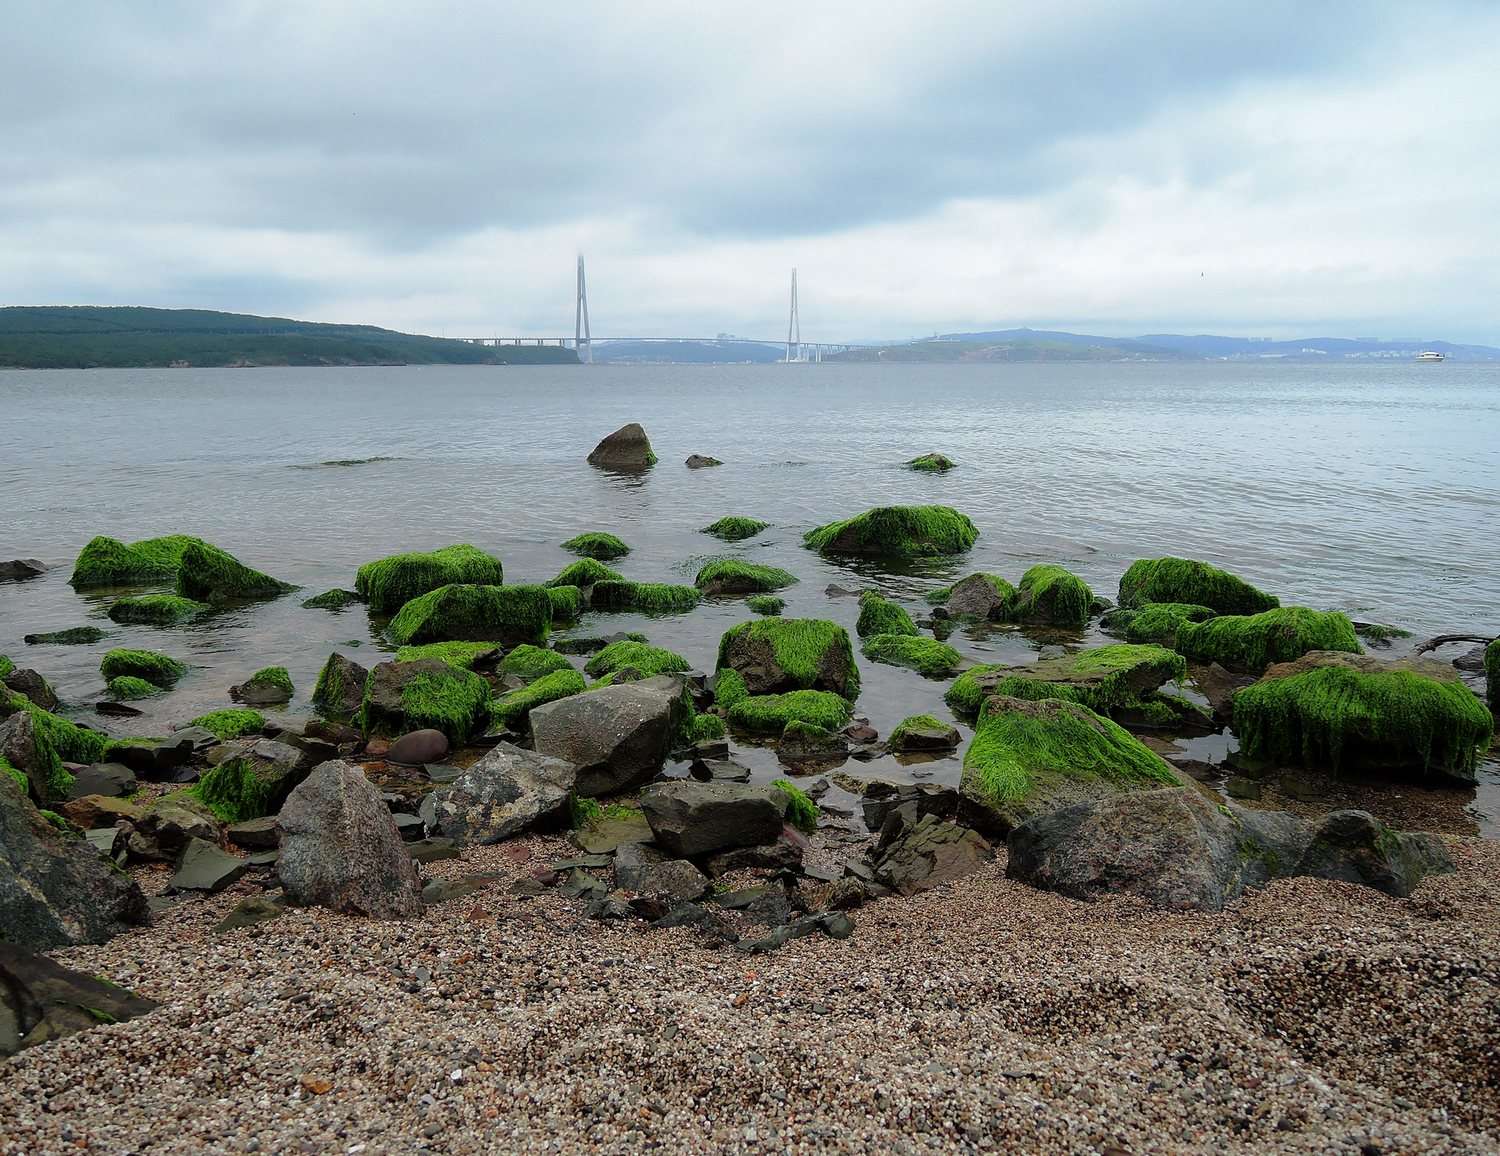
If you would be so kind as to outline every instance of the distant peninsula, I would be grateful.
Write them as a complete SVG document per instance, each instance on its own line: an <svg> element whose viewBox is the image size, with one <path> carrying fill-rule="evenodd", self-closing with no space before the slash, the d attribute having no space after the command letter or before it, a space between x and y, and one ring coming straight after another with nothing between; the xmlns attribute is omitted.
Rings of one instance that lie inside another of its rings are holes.
<svg viewBox="0 0 1500 1156"><path fill-rule="evenodd" d="M561 346L481 345L465 341L407 334L366 325L338 325L202 310L131 307L0 307L0 369L401 365L410 364L578 364L577 353Z"/></svg>

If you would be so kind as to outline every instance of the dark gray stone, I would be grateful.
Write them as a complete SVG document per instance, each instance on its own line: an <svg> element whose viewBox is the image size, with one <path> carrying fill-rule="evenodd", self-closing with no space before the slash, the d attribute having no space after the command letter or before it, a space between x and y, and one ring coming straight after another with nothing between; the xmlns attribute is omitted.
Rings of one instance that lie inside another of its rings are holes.
<svg viewBox="0 0 1500 1156"><path fill-rule="evenodd" d="M711 456L695 454L690 455L685 461L686 467L690 469L701 469L721 465L722 461Z"/></svg>
<svg viewBox="0 0 1500 1156"><path fill-rule="evenodd" d="M662 768L686 709L682 699L684 683L680 676L662 675L636 682L610 686L538 706L529 713L535 751L577 766L576 790L578 796L595 797L623 791L650 781Z"/></svg>
<svg viewBox="0 0 1500 1156"><path fill-rule="evenodd" d="M44 563L37 559L14 559L0 562L0 580L10 580L23 581L39 576L50 568Z"/></svg>
<svg viewBox="0 0 1500 1156"><path fill-rule="evenodd" d="M653 465L655 460L647 434L639 423L631 422L602 439L588 457L589 464L605 469L631 471L645 470Z"/></svg>
<svg viewBox="0 0 1500 1156"><path fill-rule="evenodd" d="M139 784L134 772L121 763L111 762L91 764L76 775L69 797L75 799L93 795L109 797L121 797L135 792Z"/></svg>
<svg viewBox="0 0 1500 1156"><path fill-rule="evenodd" d="M252 819L232 825L225 831L229 841L242 848L256 850L264 850L278 847L280 835L276 816L270 815Z"/></svg>
<svg viewBox="0 0 1500 1156"><path fill-rule="evenodd" d="M24 1048L62 1038L98 1025L124 1021L154 1009L157 1004L95 977L63 967L14 943L0 939L0 1058L12 1055Z"/></svg>
<svg viewBox="0 0 1500 1156"><path fill-rule="evenodd" d="M750 777L750 768L732 758L705 758L695 760L690 766L690 775L701 781L718 781L742 783L748 782Z"/></svg>
<svg viewBox="0 0 1500 1156"><path fill-rule="evenodd" d="M54 764L50 749L45 745L30 713L19 709L0 722L0 759L4 759L11 767L24 773L28 781L30 797L46 804L49 798L49 771Z"/></svg>
<svg viewBox="0 0 1500 1156"><path fill-rule="evenodd" d="M920 814L916 803L906 803L892 810L881 827L874 870L875 880L902 895L908 895L942 886L978 870L994 858L994 850L978 832L955 823L945 822L933 814Z"/></svg>
<svg viewBox="0 0 1500 1156"><path fill-rule="evenodd" d="M642 844L624 844L613 859L617 887L622 889L665 897L671 904L694 901L702 897L709 887L709 879L691 863L683 859L675 859Z"/></svg>
<svg viewBox="0 0 1500 1156"><path fill-rule="evenodd" d="M579 772L570 762L503 743L495 747L453 783L432 792L423 801L423 817L432 831L453 839L458 845L494 843L542 825L561 825Z"/></svg>
<svg viewBox="0 0 1500 1156"><path fill-rule="evenodd" d="M192 839L184 851L176 871L168 884L169 889L175 891L199 891L217 893L240 879L249 870L249 864L242 858L226 854L213 844L200 839Z"/></svg>
<svg viewBox="0 0 1500 1156"><path fill-rule="evenodd" d="M432 837L413 841L406 845L407 852L415 862L426 864L442 860L458 858L460 853L453 840L445 837Z"/></svg>
<svg viewBox="0 0 1500 1156"><path fill-rule="evenodd" d="M781 833L789 797L777 788L722 782L701 783L687 779L652 785L641 792L641 805L657 841L670 852L681 857L691 857L738 846L751 846L775 842Z"/></svg>
<svg viewBox="0 0 1500 1156"><path fill-rule="evenodd" d="M786 835L788 829L783 827L783 837L772 843L734 848L708 855L701 860L706 873L714 878L737 871L747 869L800 870L803 862L803 850L799 843L791 841Z"/></svg>
<svg viewBox="0 0 1500 1156"><path fill-rule="evenodd" d="M983 574L976 573L968 576L952 586L944 607L950 617L970 619L1002 619L1005 611L1005 600Z"/></svg>
<svg viewBox="0 0 1500 1156"><path fill-rule="evenodd" d="M1430 833L1396 833L1366 811L1344 810L1323 815L1311 833L1308 847L1291 873L1363 884L1397 897L1407 898L1427 874L1452 872L1456 869L1442 842Z"/></svg>
<svg viewBox="0 0 1500 1156"><path fill-rule="evenodd" d="M219 935L247 926L277 918L285 913L285 906L263 896L252 896L241 900L212 930L212 934Z"/></svg>
<svg viewBox="0 0 1500 1156"><path fill-rule="evenodd" d="M115 748L111 753L112 759L128 768L142 779L159 782L169 780L174 771L188 763L195 755L195 740L188 732L177 732L160 740L149 741L139 745L133 743Z"/></svg>
<svg viewBox="0 0 1500 1156"><path fill-rule="evenodd" d="M59 701L55 693L43 677L33 669L17 668L4 675L0 680L0 684L13 692L21 695L40 708L49 712L57 710Z"/></svg>
<svg viewBox="0 0 1500 1156"><path fill-rule="evenodd" d="M911 753L940 752L954 750L960 745L961 736L956 727L943 723L934 726L926 723L908 723L892 734L888 744L892 753Z"/></svg>

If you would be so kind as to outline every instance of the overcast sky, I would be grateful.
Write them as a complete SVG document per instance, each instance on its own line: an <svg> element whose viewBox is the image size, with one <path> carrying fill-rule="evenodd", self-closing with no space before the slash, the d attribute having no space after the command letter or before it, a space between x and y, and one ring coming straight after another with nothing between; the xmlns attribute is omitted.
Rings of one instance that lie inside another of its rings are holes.
<svg viewBox="0 0 1500 1156"><path fill-rule="evenodd" d="M1491 0L987 0L479 2L352 0L13 0L0 15L0 303L196 307L383 326L450 336L572 334L576 255L585 254L595 335L786 335L790 269L797 267L805 340L877 339L1016 325L1122 335L1162 331L1278 336L1374 336L1500 343L1500 5Z"/></svg>

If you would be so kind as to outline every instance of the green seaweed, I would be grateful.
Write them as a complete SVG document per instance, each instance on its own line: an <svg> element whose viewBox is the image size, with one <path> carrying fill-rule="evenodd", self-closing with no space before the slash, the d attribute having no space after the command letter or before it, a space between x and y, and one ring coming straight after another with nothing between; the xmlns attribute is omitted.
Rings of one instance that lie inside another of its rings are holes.
<svg viewBox="0 0 1500 1156"><path fill-rule="evenodd" d="M124 624L175 625L186 621L210 609L207 603L168 594L149 594L137 597L119 599L110 606L107 613L110 620Z"/></svg>
<svg viewBox="0 0 1500 1156"><path fill-rule="evenodd" d="M490 683L474 672L443 666L430 671L422 671L401 685L401 708L404 732L422 729L440 730L456 745L460 745L485 728L491 704ZM368 683L365 699L356 721L368 739L376 728L372 724Z"/></svg>
<svg viewBox="0 0 1500 1156"><path fill-rule="evenodd" d="M984 699L992 692L980 684L978 679L982 675L1006 668L1008 664L981 664L963 672L944 694L944 702L957 713L967 718L977 717Z"/></svg>
<svg viewBox="0 0 1500 1156"><path fill-rule="evenodd" d="M1488 701L1492 710L1500 711L1500 637L1486 645L1484 656L1484 668L1486 679Z"/></svg>
<svg viewBox="0 0 1500 1156"><path fill-rule="evenodd" d="M851 702L858 696L860 679L849 635L844 628L828 620L765 618L741 623L731 628L722 635L715 669L722 671L728 668L727 656L731 644L741 639L769 644L775 662L798 688L810 689L825 681L824 656L831 651L842 651L846 661L847 673L844 694Z"/></svg>
<svg viewBox="0 0 1500 1156"><path fill-rule="evenodd" d="M399 646L431 642L460 640L542 644L546 639L551 626L551 602L546 589L539 586L508 586L456 584L444 586L409 600L389 623L386 635Z"/></svg>
<svg viewBox="0 0 1500 1156"><path fill-rule="evenodd" d="M191 545L208 545L200 539L180 534L144 540L128 545L118 540L101 536L93 538L84 548L75 563L70 584L78 589L143 584L176 578L184 551Z"/></svg>
<svg viewBox="0 0 1500 1156"><path fill-rule="evenodd" d="M701 532L715 536L726 542L740 541L753 537L768 527L768 523L741 516L726 516L708 526L702 528Z"/></svg>
<svg viewBox="0 0 1500 1156"><path fill-rule="evenodd" d="M790 824L805 834L811 835L816 831L820 810L819 806L804 792L785 778L772 781L771 785L785 793L789 800L786 818Z"/></svg>
<svg viewBox="0 0 1500 1156"><path fill-rule="evenodd" d="M627 555L630 551L630 547L615 535L604 532L584 532L562 543L562 547L577 555L601 561L610 561Z"/></svg>
<svg viewBox="0 0 1500 1156"><path fill-rule="evenodd" d="M166 655L156 652L126 649L112 649L103 656L100 665L101 674L108 681L123 676L129 676L143 679L161 688L169 688L187 673L187 667L182 663Z"/></svg>
<svg viewBox="0 0 1500 1156"><path fill-rule="evenodd" d="M90 645L99 641L106 637L106 632L98 627L86 626L24 636L27 644L40 645Z"/></svg>
<svg viewBox="0 0 1500 1156"><path fill-rule="evenodd" d="M492 724L515 731L528 730L527 716L534 707L582 692L587 688L584 675L570 667L546 674L522 688L511 691L493 700L489 708Z"/></svg>
<svg viewBox="0 0 1500 1156"><path fill-rule="evenodd" d="M915 471L933 473L944 473L955 468L957 464L951 459L940 453L928 453L917 457L904 463L905 467Z"/></svg>
<svg viewBox="0 0 1500 1156"><path fill-rule="evenodd" d="M142 678L131 676L118 676L109 680L106 685L106 694L109 699L119 702L145 698L162 693L162 688Z"/></svg>
<svg viewBox="0 0 1500 1156"><path fill-rule="evenodd" d="M860 611L856 626L856 634L862 638L882 634L918 635L919 631L908 613L901 606L873 591L863 591L860 596Z"/></svg>
<svg viewBox="0 0 1500 1156"><path fill-rule="evenodd" d="M716 673L714 688L715 703L725 713L738 703L750 697L748 688L742 676L732 669L721 669Z"/></svg>
<svg viewBox="0 0 1500 1156"><path fill-rule="evenodd" d="M1355 629L1358 636L1367 642L1380 646L1386 646L1393 641L1414 636L1412 632L1399 627L1389 625L1373 623L1355 622Z"/></svg>
<svg viewBox="0 0 1500 1156"><path fill-rule="evenodd" d="M570 791L569 795L570 827L575 830L594 827L604 818L604 810L597 798L588 796L580 797Z"/></svg>
<svg viewBox="0 0 1500 1156"><path fill-rule="evenodd" d="M686 612L696 607L701 597L697 589L689 586L653 583L644 583L622 580L607 580L596 583L592 592L593 609L605 611L637 611L649 614L665 614Z"/></svg>
<svg viewBox="0 0 1500 1156"><path fill-rule="evenodd" d="M708 713L695 713L684 729L683 737L685 745L694 745L719 739L725 736L726 731L723 719L716 715Z"/></svg>
<svg viewBox="0 0 1500 1156"><path fill-rule="evenodd" d="M0 717L7 717L16 710L25 710L29 713L44 744L63 761L86 764L102 761L108 740L105 736L77 725L36 705L22 695L8 692L5 687L0 687Z"/></svg>
<svg viewBox="0 0 1500 1156"><path fill-rule="evenodd" d="M1006 707L1003 700L996 700L1002 708L984 712L963 761L965 779L976 780L985 795L999 805L1026 798L1042 779L1055 776L1073 780L1101 780L1121 786L1178 785L1179 779L1167 763L1117 724L1079 704L1060 702L1056 717Z"/></svg>
<svg viewBox="0 0 1500 1156"><path fill-rule="evenodd" d="M933 639L902 634L885 633L873 635L866 640L862 648L863 655L871 661L913 669L925 677L938 678L951 676L962 664L962 658L953 647Z"/></svg>
<svg viewBox="0 0 1500 1156"><path fill-rule="evenodd" d="M1172 557L1134 561L1120 579L1118 602L1124 608L1137 608L1148 603L1174 603L1207 606L1220 615L1252 615L1279 607L1279 600L1225 571L1203 562Z"/></svg>
<svg viewBox="0 0 1500 1156"><path fill-rule="evenodd" d="M874 508L854 517L815 528L804 535L804 545L825 554L907 557L925 557L964 552L970 549L979 534L971 520L950 506L891 506Z"/></svg>
<svg viewBox="0 0 1500 1156"><path fill-rule="evenodd" d="M1358 746L1362 752L1375 751L1395 761L1448 772L1473 774L1479 755L1490 746L1495 720L1478 697L1459 681L1440 681L1401 669L1370 673L1329 665L1282 678L1267 679L1234 693L1234 725L1242 750L1251 757L1339 768L1348 748Z"/></svg>
<svg viewBox="0 0 1500 1156"><path fill-rule="evenodd" d="M30 786L29 780L24 772L12 766L4 757L0 754L0 771L9 776L23 794L29 794Z"/></svg>
<svg viewBox="0 0 1500 1156"><path fill-rule="evenodd" d="M235 708L212 711L189 721L188 727L201 727L210 731L221 741L227 741L261 731L265 725L265 718L256 710Z"/></svg>
<svg viewBox="0 0 1500 1156"><path fill-rule="evenodd" d="M594 558L586 557L563 568L558 575L544 584L550 588L570 586L579 587L591 586L600 581L620 581L624 580L622 575Z"/></svg>
<svg viewBox="0 0 1500 1156"><path fill-rule="evenodd" d="M552 620L557 623L572 623L579 619L588 608L589 602L581 587L570 585L543 587L550 603Z"/></svg>
<svg viewBox="0 0 1500 1156"><path fill-rule="evenodd" d="M362 601L360 595L355 592L335 588L305 600L301 604L302 608L315 609L322 609L339 612L351 605Z"/></svg>
<svg viewBox="0 0 1500 1156"><path fill-rule="evenodd" d="M952 586L944 586L928 592L922 596L924 601L931 605L945 605L951 596Z"/></svg>
<svg viewBox="0 0 1500 1156"><path fill-rule="evenodd" d="M727 721L730 725L760 735L780 735L791 721L800 721L832 731L838 731L847 724L852 716L852 707L847 699L831 692L811 690L797 690L781 694L743 697L727 709Z"/></svg>
<svg viewBox="0 0 1500 1156"><path fill-rule="evenodd" d="M1037 564L1023 574L1015 595L1007 609L1007 616L1018 621L1049 624L1063 628L1081 629L1086 626L1091 615L1094 597L1088 585L1063 567L1049 564Z"/></svg>
<svg viewBox="0 0 1500 1156"><path fill-rule="evenodd" d="M994 694L1035 701L1053 699L1074 702L1106 715L1120 709L1153 713L1149 696L1136 688L1145 685L1156 686L1183 678L1187 666L1182 656L1161 646L1118 644L1085 650L1075 655L1042 660L1030 672L1024 667L986 687L979 676L1010 668L994 665L975 667L961 675L944 697L949 706L967 718L978 714L985 698ZM1081 687L1039 676L1056 675L1064 679L1085 677L1101 673L1105 677Z"/></svg>
<svg viewBox="0 0 1500 1156"><path fill-rule="evenodd" d="M1347 616L1338 612L1321 612L1302 607L1283 607L1248 616L1220 616L1200 623L1184 622L1177 630L1174 647L1189 658L1258 673L1271 663L1292 661L1313 650L1331 650L1357 654L1362 653L1355 630Z"/></svg>
<svg viewBox="0 0 1500 1156"><path fill-rule="evenodd" d="M1183 603L1150 603L1135 611L1125 611L1130 617L1124 626L1124 635L1130 643L1155 643L1171 645L1184 622L1203 622L1216 616L1216 612L1209 607Z"/></svg>
<svg viewBox="0 0 1500 1156"><path fill-rule="evenodd" d="M598 677L612 673L628 666L637 668L647 675L689 671L693 666L683 657L666 649L632 641L620 641L608 645L586 663L583 670L592 677Z"/></svg>
<svg viewBox="0 0 1500 1156"><path fill-rule="evenodd" d="M247 689L274 689L283 692L289 696L293 694L295 689L287 669L281 666L260 669L250 677L243 686Z"/></svg>
<svg viewBox="0 0 1500 1156"><path fill-rule="evenodd" d="M183 550L176 576L176 591L179 596L201 602L227 600L271 598L298 589L296 585L281 581L247 566L220 548L201 542L192 542Z"/></svg>
<svg viewBox="0 0 1500 1156"><path fill-rule="evenodd" d="M335 714L341 712L344 688L343 683L343 668L336 660L343 657L335 652L330 654L317 678L312 697L313 707L326 714ZM398 650L398 661L403 661Z"/></svg>
<svg viewBox="0 0 1500 1156"><path fill-rule="evenodd" d="M772 595L761 594L748 596L745 600L746 607L756 613L765 616L777 616L781 614L786 605L785 599Z"/></svg>
<svg viewBox="0 0 1500 1156"><path fill-rule="evenodd" d="M16 668L13 662L5 654L0 654L0 678L12 673Z"/></svg>
<svg viewBox="0 0 1500 1156"><path fill-rule="evenodd" d="M951 724L946 723L929 714L920 714L907 717L897 724L890 733L887 740L888 747L895 752L903 749L905 738L909 732L928 730L951 730Z"/></svg>
<svg viewBox="0 0 1500 1156"><path fill-rule="evenodd" d="M188 789L187 794L201 802L223 823L234 824L271 814L277 807L280 783L270 781L260 775L254 760L246 757L233 757L209 770L198 782Z"/></svg>
<svg viewBox="0 0 1500 1156"><path fill-rule="evenodd" d="M695 586L708 595L725 594L732 595L773 592L799 582L798 578L785 569L733 559L716 559L703 566L696 575Z"/></svg>
<svg viewBox="0 0 1500 1156"><path fill-rule="evenodd" d="M356 591L367 600L372 611L379 614L394 614L415 598L451 585L482 586L499 586L503 584L503 568L501 560L465 543L452 545L432 552L416 552L390 556L362 565L356 573Z"/></svg>
<svg viewBox="0 0 1500 1156"><path fill-rule="evenodd" d="M497 667L497 673L503 676L512 676L529 683L556 670L571 669L571 664L567 658L553 650L524 643L510 651Z"/></svg>
<svg viewBox="0 0 1500 1156"><path fill-rule="evenodd" d="M415 646L404 646L397 649L396 661L405 662L436 658L458 669L472 670L485 658L498 655L498 648L492 642L447 641Z"/></svg>

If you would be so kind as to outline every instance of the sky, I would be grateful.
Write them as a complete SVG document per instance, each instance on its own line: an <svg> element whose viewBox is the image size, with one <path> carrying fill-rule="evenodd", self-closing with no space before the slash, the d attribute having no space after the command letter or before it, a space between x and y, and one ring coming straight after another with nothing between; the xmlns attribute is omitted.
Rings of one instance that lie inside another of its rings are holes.
<svg viewBox="0 0 1500 1156"><path fill-rule="evenodd" d="M561 0L387 2L383 0L15 0L0 16L0 305L123 304L212 309L386 327L450 337L572 335L577 255L585 255L593 335L786 337L791 269L798 269L800 335L807 341L879 340L1026 325L1119 336L1166 332L1500 342L1500 5L1491 0L989 0L985 1Z"/></svg>

